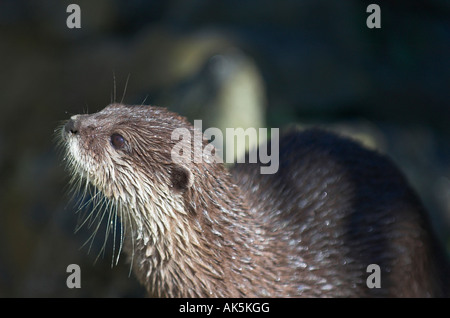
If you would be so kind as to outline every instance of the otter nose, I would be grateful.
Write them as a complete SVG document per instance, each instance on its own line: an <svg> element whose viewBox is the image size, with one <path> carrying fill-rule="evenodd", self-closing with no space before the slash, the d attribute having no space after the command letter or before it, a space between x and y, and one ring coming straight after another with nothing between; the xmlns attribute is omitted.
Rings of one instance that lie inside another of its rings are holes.
<svg viewBox="0 0 450 318"><path fill-rule="evenodd" d="M74 117L76 116L74 116L65 124L64 129L66 133L69 133L74 134L74 135L78 133L79 127L78 121Z"/></svg>

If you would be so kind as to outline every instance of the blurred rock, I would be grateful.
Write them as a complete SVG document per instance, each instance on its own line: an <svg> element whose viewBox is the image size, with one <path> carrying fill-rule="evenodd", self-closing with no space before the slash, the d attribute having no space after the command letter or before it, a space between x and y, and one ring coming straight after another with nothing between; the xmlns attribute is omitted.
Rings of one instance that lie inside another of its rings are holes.
<svg viewBox="0 0 450 318"><path fill-rule="evenodd" d="M265 127L265 118L266 100L264 84L258 69L253 61L241 51L232 47L210 57L196 74L187 78L174 88L170 88L164 92L162 97L158 99L157 105L170 105L169 108L186 116L192 122L197 119L201 119L203 130L212 127L218 128L222 131L224 140L214 140L213 144L219 149L223 149L222 158L226 159L226 149L234 148L235 159L244 155L247 150L257 146L257 143L244 145L237 149L238 145L226 138L226 128L253 128L257 129ZM267 136L259 136L259 142L265 140Z"/></svg>

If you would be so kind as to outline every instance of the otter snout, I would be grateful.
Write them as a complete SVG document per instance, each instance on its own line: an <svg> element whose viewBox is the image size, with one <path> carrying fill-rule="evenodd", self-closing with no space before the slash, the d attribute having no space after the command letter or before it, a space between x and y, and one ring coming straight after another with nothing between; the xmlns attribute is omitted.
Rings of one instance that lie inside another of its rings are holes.
<svg viewBox="0 0 450 318"><path fill-rule="evenodd" d="M77 119L77 116L72 116L70 120L66 123L64 127L64 131L68 134L72 134L74 135L78 134L79 128L79 121L75 120Z"/></svg>

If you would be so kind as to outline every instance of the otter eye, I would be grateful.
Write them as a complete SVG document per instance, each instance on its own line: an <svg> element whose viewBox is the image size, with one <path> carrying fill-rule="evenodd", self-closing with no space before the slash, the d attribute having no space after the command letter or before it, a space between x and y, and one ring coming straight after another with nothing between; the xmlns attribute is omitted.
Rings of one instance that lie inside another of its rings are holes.
<svg viewBox="0 0 450 318"><path fill-rule="evenodd" d="M115 133L111 135L111 143L115 149L121 149L123 148L125 144L125 139L119 134Z"/></svg>

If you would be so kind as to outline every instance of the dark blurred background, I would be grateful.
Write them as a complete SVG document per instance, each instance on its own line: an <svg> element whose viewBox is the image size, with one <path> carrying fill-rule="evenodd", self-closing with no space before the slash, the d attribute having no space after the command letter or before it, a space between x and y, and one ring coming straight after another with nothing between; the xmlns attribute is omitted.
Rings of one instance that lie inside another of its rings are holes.
<svg viewBox="0 0 450 318"><path fill-rule="evenodd" d="M449 247L450 198L450 2L446 0L347 1L327 0L270 1L254 0L202 1L198 0L33 1L0 0L0 240L0 297L144 296L122 256L118 266L111 268L112 249L106 248L104 255L94 262L103 242L102 234L94 243L90 252L83 245L93 230L84 228L74 235L77 222L76 207L67 192L68 174L56 149L54 131L61 121L77 113L98 111L114 100L132 104L148 104L166 106L192 119L204 119L203 127L273 127L321 125L358 139L366 145L388 154L408 177L429 211L435 228L444 244ZM66 266L73 263L81 265L81 288L72 290L66 287ZM366 8L371 1L381 6L381 29L368 29ZM81 29L68 29L66 8L72 2L81 6Z"/></svg>

